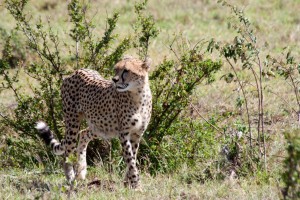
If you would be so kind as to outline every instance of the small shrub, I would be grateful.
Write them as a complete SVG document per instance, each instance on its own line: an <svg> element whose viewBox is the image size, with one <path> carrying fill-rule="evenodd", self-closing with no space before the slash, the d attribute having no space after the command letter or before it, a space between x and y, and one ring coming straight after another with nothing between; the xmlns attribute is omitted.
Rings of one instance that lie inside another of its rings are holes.
<svg viewBox="0 0 300 200"><path fill-rule="evenodd" d="M265 129L264 114L265 116L264 95L264 70L266 67L266 63L261 60L263 60L261 50L256 37L254 28L249 20L245 15L243 10L225 0L218 0L218 3L227 8L230 9L232 16L228 20L229 28L234 30L236 34L233 34L232 41L228 42L220 42L213 39L210 42L207 50L210 52L216 50L229 66L230 72L223 76L226 82L230 83L235 79L238 86L238 90L242 96L239 95L236 102L236 106L240 114L240 120L242 124L246 124L247 128L245 130L244 135L247 140L243 141L243 151L239 153L245 154L241 163L256 163L256 167L250 167L249 170L263 168L266 172L267 168L267 135ZM258 108L251 109L250 106L249 101L251 97L249 97L249 90L247 80L243 80L240 76L240 70L248 70L249 78L251 78L251 83L255 88L256 102L255 106ZM238 143L234 142L227 145L232 147L233 152L239 150ZM258 120L257 124L251 118L254 114Z"/></svg>

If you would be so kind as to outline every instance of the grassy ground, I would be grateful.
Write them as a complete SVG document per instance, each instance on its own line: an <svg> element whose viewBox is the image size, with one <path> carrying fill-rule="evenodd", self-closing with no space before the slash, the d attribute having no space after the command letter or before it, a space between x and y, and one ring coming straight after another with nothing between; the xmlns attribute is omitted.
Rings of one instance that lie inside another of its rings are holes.
<svg viewBox="0 0 300 200"><path fill-rule="evenodd" d="M0 172L0 179L1 183L0 192L0 199L68 199L66 198L76 199L158 199L162 200L167 199L190 199L194 200L207 199L272 199L278 199L279 195L275 180L270 179L268 184L258 178L236 179L221 181L208 181L204 184L197 182L189 182L185 181L184 176L185 172L169 175L159 175L154 178L144 173L141 178L143 183L140 189L135 191L125 188L122 184L122 179L115 174L112 176L100 169L89 169L88 181L82 182L77 182L72 190L66 183L61 171L56 174L45 174L41 171L37 170L26 171L16 170L7 170L4 172Z"/></svg>
<svg viewBox="0 0 300 200"><path fill-rule="evenodd" d="M223 181L208 181L204 183L195 182L187 183L185 176L191 170L185 168L177 173L152 177L146 174L142 174L143 190L136 192L123 188L121 176L113 174L111 178L105 170L92 168L85 183L79 183L74 191L69 194L71 198L82 199L275 199L279 199L278 178L278 171L281 171L285 143L282 133L295 125L296 115L291 112L291 108L296 107L295 100L290 87L285 81L279 78L264 81L265 89L266 128L269 140L267 148L268 156L268 171L270 175L259 174L254 177L248 177L237 179L227 179ZM161 33L151 45L149 53L154 61L154 65L160 62L165 56L169 56L168 45L174 34L182 33L192 43L204 39L215 38L222 41L232 41L234 37L228 27L227 19L230 15L228 10L214 1L204 0L151 0L149 4L149 11L154 15ZM284 46L291 46L297 56L300 52L300 17L298 13L300 9L300 0L245 0L239 1L233 0L232 3L244 9L247 15L256 28L259 44L264 51L277 56ZM68 198L69 190L61 171L53 174L45 174L39 169L27 170L2 168L0 172L0 199L33 199L37 198L52 199ZM197 89L193 98L193 102L205 117L224 113L235 110L235 100L240 94L236 82L227 84L219 78L229 69L225 67L217 76L217 81L212 85L202 86ZM95 22L95 35L101 37L105 27L105 17L114 10L120 11L121 16L118 25L117 32L124 38L132 32L131 25L133 21L133 1L109 0L92 0L89 14ZM47 0L40 1L32 0L26 9L31 12L33 25L40 15L43 21L50 17L51 23L64 42L70 43L70 38L67 31L71 28L67 21L67 1ZM14 27L15 23L3 6L3 0L0 0L0 11L2 18L0 22L0 29L8 31ZM13 108L15 103L11 92L3 91L0 94L0 108ZM33 83L21 70L20 85L25 86L24 92L29 92L28 85ZM255 92L246 93L250 98L250 108L256 108ZM241 72L241 76L249 82L248 88L250 92L252 81L245 72ZM6 133L1 133L0 141L4 141ZM94 179L101 180L93 185L88 186ZM233 123L234 119L228 118L224 123ZM251 117L255 121L256 112L252 112ZM62 51L67 52L65 48L61 45ZM0 42L0 51L4 43Z"/></svg>
<svg viewBox="0 0 300 200"><path fill-rule="evenodd" d="M156 64L163 59L160 54L167 51L168 41L172 39L173 34L182 32L189 40L196 42L200 40L213 38L230 41L233 39L232 32L228 28L228 21L226 20L230 15L227 9L218 4L214 1L202 0L197 1L161 0L149 1L149 12L154 15L161 33L157 39L152 44L150 50L150 54ZM232 0L232 4L238 6L246 11L247 15L255 27L258 39L263 47L266 41L268 44L266 48L272 52L280 52L283 47L288 46L292 46L298 53L300 38L300 20L298 14L299 4L299 0L282 0L270 1L257 0L253 1L247 0L240 1ZM100 1L95 0L91 2L88 14L93 20L95 25L95 35L101 37L106 25L104 20L113 11L119 11L121 16L118 24L117 33L123 36L127 36L132 31L131 26L134 19L133 14L133 1L106 0ZM43 0L45 1L30 1L30 5L26 7L26 11L31 11L29 15L32 19L33 23L40 18L45 21L49 18L55 30L57 30L61 39L65 42L69 42L68 30L71 28L67 14L67 1ZM6 30L12 29L15 25L14 21L4 6L0 6L0 11L6 19L0 22L0 27Z"/></svg>

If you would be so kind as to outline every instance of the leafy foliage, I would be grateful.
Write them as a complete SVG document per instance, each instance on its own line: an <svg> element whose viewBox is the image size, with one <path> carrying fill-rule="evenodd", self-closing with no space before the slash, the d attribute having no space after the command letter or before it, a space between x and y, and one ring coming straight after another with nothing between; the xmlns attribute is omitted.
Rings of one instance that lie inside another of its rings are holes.
<svg viewBox="0 0 300 200"><path fill-rule="evenodd" d="M196 86L205 80L209 81L209 82L213 80L213 74L221 68L221 62L215 62L209 59L204 60L205 54L201 50L201 46L196 46L192 49L184 49L181 53L183 54L176 60L169 60L165 59L150 76L150 80L152 80L153 102L152 120L147 130L145 137L149 151L145 151L142 157L147 157L150 161L154 169L155 169L160 165L162 160L161 155L166 155L164 151L165 149L161 147L163 139L167 136L174 135L181 135L180 130L181 123L179 117L181 113L185 110L189 102L189 98ZM150 152L149 145L152 150ZM146 148L142 146L141 149ZM190 132L184 132L187 134Z"/></svg>
<svg viewBox="0 0 300 200"><path fill-rule="evenodd" d="M135 3L135 12L137 16L137 20L133 27L134 30L136 35L136 39L134 43L134 47L137 48L139 56L142 58L140 59L144 59L148 56L148 52L150 41L150 39L155 38L157 37L159 32L155 25L155 22L153 17L154 16L145 14L147 0L144 1L140 3Z"/></svg>
<svg viewBox="0 0 300 200"><path fill-rule="evenodd" d="M292 111L297 115L298 119L298 123L300 126L300 96L299 92L300 88L300 63L295 57L292 52L289 48L284 48L280 56L275 56L267 55L266 60L267 71L266 69L265 72L266 76L270 75L270 74L274 76L275 73L284 78L289 84L293 90L294 95L296 104L297 104L297 108L292 107Z"/></svg>

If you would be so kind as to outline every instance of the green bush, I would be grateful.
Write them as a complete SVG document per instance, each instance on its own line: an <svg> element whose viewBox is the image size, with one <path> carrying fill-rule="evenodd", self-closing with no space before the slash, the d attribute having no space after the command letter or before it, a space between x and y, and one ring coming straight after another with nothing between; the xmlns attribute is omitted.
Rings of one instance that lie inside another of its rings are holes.
<svg viewBox="0 0 300 200"><path fill-rule="evenodd" d="M94 24L86 18L86 11L82 3L78 0L72 0L69 4L68 9L72 25L69 36L75 46L72 55L63 59L61 53L61 45L59 36L53 31L51 26L40 21L35 25L29 21L24 9L28 0L18 0L10 1L6 0L5 5L17 22L17 28L27 39L29 49L35 53L37 58L31 64L27 64L24 69L27 75L34 79L37 83L37 87L32 87L32 94L27 94L23 92L21 87L15 87L18 80L18 73L14 77L8 72L10 64L4 56L1 60L0 74L3 78L6 88L14 92L17 103L17 107L10 112L0 113L2 117L1 122L4 126L13 130L18 135L13 139L8 135L9 144L1 157L14 156L15 160L14 165L26 167L32 164L43 163L47 165L49 160L54 161L55 159L52 153L48 154L33 127L38 120L45 120L60 140L64 134L62 106L60 96L60 87L62 83L63 76L67 75L76 69L85 67L92 68L98 71L105 77L111 76L113 72L112 67L123 55L129 48L135 48L141 59L145 59L148 55L149 44L153 38L157 37L159 32L153 17L146 12L146 1L135 4L136 22L133 26L133 33L116 44L118 35L114 33L120 15L116 13L107 19L107 27L102 38L95 37L92 30ZM157 172L167 172L178 169L184 162L194 166L197 161L216 154L214 132L209 126L185 117L183 112L187 107L194 88L204 81L208 84L214 80L213 74L221 68L221 62L208 59L205 43L198 44L191 49L186 43L182 43L182 50L176 53L177 57L173 59L166 59L156 67L150 76L153 98L153 114L151 122L145 134L140 150L139 161L143 168L148 170L153 174ZM120 155L118 142L114 139L111 144L113 157L110 163L119 163ZM96 157L91 154L87 156L90 162ZM174 53L174 49L170 48L170 53ZM24 149L24 145L31 147Z"/></svg>
<svg viewBox="0 0 300 200"><path fill-rule="evenodd" d="M170 146L170 151L166 152L168 148L164 148L165 143L162 141L167 137L180 137L184 134L189 135L193 131L187 129L182 132L183 121L185 121L186 116L180 117L180 114L185 110L189 103L194 88L204 81L210 82L213 81L213 74L221 68L221 62L215 62L209 59L203 59L206 55L202 48L203 48L202 44L194 47L191 50L186 43L182 43L183 51L175 53L178 56L176 60L164 60L150 76L153 98L153 104L152 119L144 137L147 144L141 146L141 158L147 158L151 167L150 171L154 173L156 171L166 171L171 170L173 165L167 161L168 159L172 160L174 155L172 150L173 146ZM183 152L182 156L177 156L176 160L181 162L176 163L176 167L185 162L189 162L189 157L185 157ZM184 151L184 148L188 148L189 142L183 144L180 150ZM175 145L175 149L180 144L170 143ZM201 133L202 129L197 130Z"/></svg>
<svg viewBox="0 0 300 200"><path fill-rule="evenodd" d="M75 0L70 3L68 8L73 27L70 31L70 37L76 46L74 54L67 58L62 59L61 50L63 46L59 40L59 36L55 33L50 25L45 25L41 20L34 25L28 19L24 9L27 3L26 0L18 1L5 1L6 7L17 22L16 30L19 30L27 39L28 49L35 54L36 58L24 68L26 74L37 83L36 86L30 86L32 95L22 92L22 86L16 86L19 80L18 73L18 69L14 75L9 71L10 64L4 54L0 62L0 74L4 80L2 88L12 90L17 103L17 108L10 113L0 113L2 117L1 122L5 126L9 127L23 139L33 140L31 146L39 150L32 154L32 160L37 160L33 157L38 154L42 161L47 159L44 155L42 146L45 146L39 141L37 133L34 129L36 121L41 120L45 120L59 139L63 138L63 133L64 129L62 107L60 95L60 89L64 75L70 74L73 70L70 70L70 66L76 69L80 67L95 66L101 66L98 70L107 77L111 72L112 64L117 62L131 45L129 39L125 38L118 44L113 43L116 37L113 33L118 19L118 14L116 13L110 18L107 19L107 29L101 39L94 37L91 31L93 26L91 22L87 22L84 10L81 3ZM18 151L20 156L31 150L19 148ZM26 160L17 164L23 166L27 166ZM7 53L10 50L7 45Z"/></svg>

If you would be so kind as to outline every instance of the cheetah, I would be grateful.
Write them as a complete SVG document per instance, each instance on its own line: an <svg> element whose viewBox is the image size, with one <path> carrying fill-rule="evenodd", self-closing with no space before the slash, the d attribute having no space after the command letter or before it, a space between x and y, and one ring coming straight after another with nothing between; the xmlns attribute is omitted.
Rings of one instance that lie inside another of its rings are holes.
<svg viewBox="0 0 300 200"><path fill-rule="evenodd" d="M85 179L87 171L86 154L86 150L89 142L93 139L101 137L107 139L118 137L122 146L123 158L127 165L124 183L132 188L138 188L140 181L136 162L138 150L141 138L149 123L151 115L152 105L152 97L149 85L148 74L151 62L149 58L144 61L130 57L126 57L117 63L114 68L115 74L111 81L105 79L95 71L88 69L80 69L76 71L71 75L63 80L61 90L65 127L65 138L60 142L54 138L54 136L47 124L41 121L37 123L36 127L46 144L50 145L55 155L64 155L65 160L63 165L64 172L68 181L72 181L76 178L81 179ZM66 161L67 157L76 151L77 155L77 162L74 166ZM88 128L80 131L80 124L85 118Z"/></svg>

